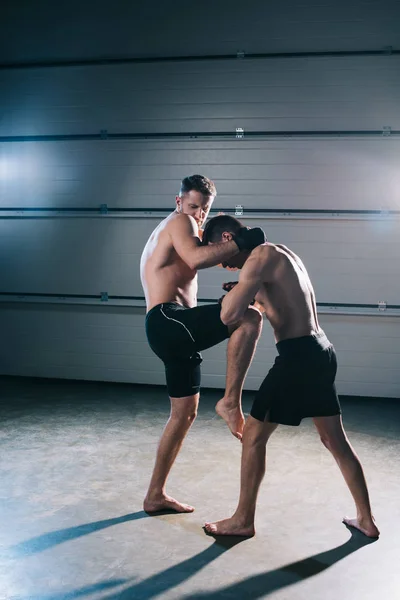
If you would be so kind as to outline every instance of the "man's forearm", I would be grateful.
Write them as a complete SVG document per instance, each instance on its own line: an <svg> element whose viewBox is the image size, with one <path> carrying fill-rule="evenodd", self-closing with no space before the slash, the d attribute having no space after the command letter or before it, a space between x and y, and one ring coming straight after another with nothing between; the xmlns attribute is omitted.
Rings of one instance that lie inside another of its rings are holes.
<svg viewBox="0 0 400 600"><path fill-rule="evenodd" d="M232 241L209 245L203 246L198 246L194 251L190 261L190 266L194 269L202 269L214 266L225 261L240 252L236 243L232 239Z"/></svg>

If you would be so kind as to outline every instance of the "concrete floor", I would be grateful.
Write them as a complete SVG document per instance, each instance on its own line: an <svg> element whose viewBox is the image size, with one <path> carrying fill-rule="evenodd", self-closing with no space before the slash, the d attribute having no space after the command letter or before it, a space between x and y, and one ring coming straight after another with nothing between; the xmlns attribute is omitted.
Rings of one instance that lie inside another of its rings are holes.
<svg viewBox="0 0 400 600"><path fill-rule="evenodd" d="M142 501L147 486L160 433L168 416L168 401L163 388L117 384L9 378L1 378L1 484L0 599L5 600L57 600L204 599L338 600L400 599L400 578L398 571L400 552L400 401L343 399L344 421L349 436L362 461L368 478L375 516L382 535L378 542L370 543L360 534L352 534L341 522L342 515L354 513L352 500L336 465L317 437L310 419L297 428L280 427L271 440L268 453L268 471L259 496L256 538L238 542L234 539L217 541L203 533L203 522L229 516L236 505L239 481L240 445L212 410L220 392L204 389L198 417L171 474L168 492L197 507L195 514L148 517L142 510ZM249 411L252 394L245 393L244 410Z"/></svg>

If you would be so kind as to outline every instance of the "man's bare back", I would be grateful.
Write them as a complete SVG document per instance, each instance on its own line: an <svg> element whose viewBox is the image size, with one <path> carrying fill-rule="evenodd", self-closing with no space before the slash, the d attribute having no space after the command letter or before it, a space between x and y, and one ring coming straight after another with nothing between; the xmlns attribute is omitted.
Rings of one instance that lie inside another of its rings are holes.
<svg viewBox="0 0 400 600"><path fill-rule="evenodd" d="M264 273L264 281L261 273L261 287L254 298L262 308L274 331L275 338L277 342L287 339L316 334L320 329L317 316L315 294L309 277L304 265L299 257L289 249L282 245L266 244L265 247L260 247L256 254L260 260L265 262ZM246 270L246 262L242 272Z"/></svg>
<svg viewBox="0 0 400 600"><path fill-rule="evenodd" d="M277 342L287 339L311 335L320 331L317 315L314 290L307 272L300 258L285 246L265 243L252 251L250 255L234 257L228 262L230 266L241 268L239 282L224 298L222 306L221 318L226 324L230 324L239 318L250 302L255 299L257 308L264 312L274 331L275 338Z"/></svg>

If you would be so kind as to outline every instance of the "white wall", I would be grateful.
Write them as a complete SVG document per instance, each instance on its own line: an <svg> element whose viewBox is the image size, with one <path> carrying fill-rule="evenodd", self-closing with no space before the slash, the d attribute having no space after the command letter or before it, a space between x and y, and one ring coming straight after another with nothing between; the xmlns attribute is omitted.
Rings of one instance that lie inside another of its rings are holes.
<svg viewBox="0 0 400 600"><path fill-rule="evenodd" d="M61 306L42 304L2 304L1 317L2 342L0 356L3 374L17 375L158 384L164 386L165 380L162 364L152 353L146 342L143 324L143 309L130 307ZM353 395L399 397L400 326L398 318L333 315L321 315L320 320L327 334L332 340L338 353L339 367L337 379L339 394ZM263 333L246 381L245 389L252 390L258 389L276 354L271 332L265 320ZM226 342L203 353L202 382L204 386L223 388L225 383L224 377Z"/></svg>
<svg viewBox="0 0 400 600"><path fill-rule="evenodd" d="M227 61L0 71L1 107L0 136L116 132L193 132L249 130L380 130L387 125L400 130L400 59L396 56ZM96 208L105 203L111 208L172 208L181 177L198 171L214 179L219 191L216 206L223 210L240 203L246 208L400 210L400 141L398 137L247 139L240 140L128 141L0 143L0 207ZM44 219L14 212L11 219L0 213L0 292L51 294L141 296L138 263L142 248L157 219L114 215L51 215ZM6 374L159 383L164 383L163 367L145 343L142 308L99 304L40 304L1 297L0 326L3 341L0 351L0 372ZM377 304L380 300L399 305L400 221L379 216L365 220L324 218L306 219L283 217L261 221L270 240L285 243L305 259L320 302ZM377 312L374 316L323 315L320 319L339 352L338 388L344 394L400 397L400 319ZM257 389L275 354L267 322L245 387ZM203 385L224 387L225 345L204 352ZM217 268L200 273L199 298L219 298L221 282L232 278Z"/></svg>
<svg viewBox="0 0 400 600"><path fill-rule="evenodd" d="M164 380L162 364L152 353L146 343L144 331L144 309L132 306L94 305L31 304L27 298L19 303L1 303L0 323L3 341L0 351L1 372L9 374L162 384ZM138 262L143 244L158 220L153 218L138 219L92 218L6 220L1 222L1 255L7 259L3 261L2 289L17 293L97 295L105 291L111 296L141 296ZM400 255L399 221L352 221L281 218L261 221L271 241L284 241L304 258L315 286L319 302L377 304L380 299L395 305L400 295L400 278L395 276ZM336 346L339 356L338 389L343 394L399 397L400 319L376 312L375 316L321 315L321 323ZM275 355L273 336L265 320L264 331L246 382L246 389L257 389ZM203 384L212 387L224 387L225 343L203 353ZM221 283L236 278L222 269L214 268L200 272L199 298L218 298L221 294ZM257 222L249 218L246 223L252 225Z"/></svg>

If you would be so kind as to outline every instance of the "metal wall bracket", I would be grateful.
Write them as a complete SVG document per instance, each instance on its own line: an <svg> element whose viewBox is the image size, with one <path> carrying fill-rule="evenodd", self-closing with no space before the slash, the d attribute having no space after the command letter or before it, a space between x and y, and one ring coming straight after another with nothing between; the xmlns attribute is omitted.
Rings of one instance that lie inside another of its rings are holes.
<svg viewBox="0 0 400 600"><path fill-rule="evenodd" d="M244 128L238 127L236 127L236 139L243 139L244 137Z"/></svg>
<svg viewBox="0 0 400 600"><path fill-rule="evenodd" d="M243 206L241 205L236 205L235 208L235 216L242 216L243 214Z"/></svg>
<svg viewBox="0 0 400 600"><path fill-rule="evenodd" d="M382 312L387 310L387 303L384 301L379 301L378 304L378 309L381 313Z"/></svg>

